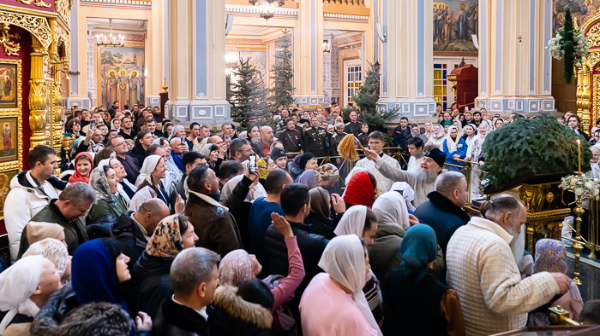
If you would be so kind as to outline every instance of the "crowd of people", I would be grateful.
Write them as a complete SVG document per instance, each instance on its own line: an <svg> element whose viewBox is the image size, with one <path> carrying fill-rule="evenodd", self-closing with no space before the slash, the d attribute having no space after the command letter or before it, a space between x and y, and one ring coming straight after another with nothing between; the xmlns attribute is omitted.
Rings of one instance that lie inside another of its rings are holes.
<svg viewBox="0 0 600 336"><path fill-rule="evenodd" d="M549 325L547 307L558 304L569 309L572 318L587 324L600 324L600 301L584 301L566 272L565 249L560 241L539 240L534 259L524 251L523 227L528 211L513 195L499 195L483 204L480 216L472 217L464 211L469 188L460 167L464 160L483 161L482 145L487 134L505 123L500 117L489 118L484 109L476 112L440 111L440 123L412 124L404 116L392 134L393 142L411 158L405 163L384 153L386 135L358 122L358 112L350 110L345 121L338 105L309 111L281 106L272 119L278 126L251 126L238 133L234 124L225 123L217 131L193 122L186 128L161 117L158 109L135 106L121 112L116 101L110 109L76 110L65 116L65 139L61 153L41 144L28 152L29 170L14 176L4 207L12 265L0 273L0 335L345 335L488 335L531 325ZM336 146L349 133L364 145L364 157L353 164L339 157ZM568 127L578 130L572 121L577 116L569 116Z"/></svg>

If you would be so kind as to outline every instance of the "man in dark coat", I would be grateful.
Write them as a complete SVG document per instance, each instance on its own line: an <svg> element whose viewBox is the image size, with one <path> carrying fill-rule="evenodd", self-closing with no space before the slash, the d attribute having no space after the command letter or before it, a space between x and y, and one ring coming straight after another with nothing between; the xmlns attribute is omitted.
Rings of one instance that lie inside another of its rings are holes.
<svg viewBox="0 0 600 336"><path fill-rule="evenodd" d="M202 166L195 167L188 177L189 196L184 213L190 219L199 238L195 245L210 249L224 256L230 251L242 248L242 237L233 213L237 212L247 195L250 187L258 175L247 173L229 197L228 208L220 202L219 180L212 169Z"/></svg>
<svg viewBox="0 0 600 336"><path fill-rule="evenodd" d="M116 153L117 159L124 167L127 174L126 178L131 184L135 185L136 180L139 173L138 162L129 155L128 154L129 151L125 142L125 138L121 136L117 136L110 140L111 147L112 146Z"/></svg>
<svg viewBox="0 0 600 336"><path fill-rule="evenodd" d="M303 141L301 133L296 129L296 125L295 120L289 119L285 121L286 128L279 134L278 139L282 142L285 151L294 153L299 152L303 149Z"/></svg>
<svg viewBox="0 0 600 336"><path fill-rule="evenodd" d="M437 240L443 252L445 258L447 244L454 233L458 228L468 223L470 219L469 215L462 209L467 200L468 192L468 188L465 176L457 172L445 172L438 176L436 182L436 191L431 192L427 196L429 200L418 206L415 211L415 215L419 221L432 227L435 231Z"/></svg>
<svg viewBox="0 0 600 336"><path fill-rule="evenodd" d="M137 212L127 211L120 216L117 222L112 228L112 233L115 238L120 241L123 249L123 254L127 255L130 259L127 267L131 270L145 249L149 239L152 235L158 223L164 218L169 216L170 212L164 201L157 198L151 198L143 203Z"/></svg>
<svg viewBox="0 0 600 336"><path fill-rule="evenodd" d="M152 335L161 336L177 335L182 336L206 336L210 334L208 323L205 317L200 314L201 310L212 303L215 291L219 283L218 279L219 275L217 264L220 260L219 254L203 248L189 248L179 253L172 264L170 274L174 295L162 303L153 325Z"/></svg>
<svg viewBox="0 0 600 336"><path fill-rule="evenodd" d="M344 132L348 134L353 134L356 138L361 132L361 127L359 122L358 121L358 113L355 111L351 111L349 114L350 123L349 121L347 124L345 124Z"/></svg>
<svg viewBox="0 0 600 336"><path fill-rule="evenodd" d="M310 123L311 121L311 128L304 132L304 140L303 142L305 146L304 150L313 154L317 157L321 158L327 156L329 152L329 145L327 142L326 129L319 127L318 119L316 117L312 117Z"/></svg>

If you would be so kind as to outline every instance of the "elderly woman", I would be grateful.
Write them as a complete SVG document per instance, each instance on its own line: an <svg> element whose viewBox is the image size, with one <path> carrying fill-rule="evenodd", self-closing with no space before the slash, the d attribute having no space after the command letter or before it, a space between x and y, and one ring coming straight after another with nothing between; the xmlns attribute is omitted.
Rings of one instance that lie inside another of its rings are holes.
<svg viewBox="0 0 600 336"><path fill-rule="evenodd" d="M217 145L213 144L206 144L200 152L206 158L208 166L214 171L217 176L218 174L219 168L224 158L224 152L221 151Z"/></svg>
<svg viewBox="0 0 600 336"><path fill-rule="evenodd" d="M289 268L287 277L282 279L272 275L268 277L264 281L269 283L274 298L272 306L268 308L274 313L275 321L274 329L277 331L287 331L285 327L280 321L278 313L278 308L294 295L293 294L303 280L305 275L304 266L296 238L292 230L290 225L285 218L277 214L273 213L271 216L275 228L283 235L288 253L288 260ZM248 254L245 250L239 249L230 252L223 258L219 265L220 284L238 287L242 285L245 281L256 278L261 271L262 267L254 255Z"/></svg>
<svg viewBox="0 0 600 336"><path fill-rule="evenodd" d="M130 210L138 211L142 203L151 198L159 198L167 205L172 213L176 212L179 213L183 210L183 203L179 197L176 197L176 192L174 187L171 194L168 193L162 181L166 176L166 166L162 157L157 155L150 155L145 159L136 182L136 186L138 190L131 201Z"/></svg>
<svg viewBox="0 0 600 336"><path fill-rule="evenodd" d="M126 206L118 192L117 187L118 182L115 170L109 166L105 166L102 168L98 168L93 171L90 180L90 184L96 193L98 201L91 208L87 216L88 224L96 222L108 214L113 216L115 221L126 211Z"/></svg>
<svg viewBox="0 0 600 336"><path fill-rule="evenodd" d="M41 222L36 222L30 221L24 228L21 235L21 240L17 259L21 258L30 245L47 238L52 238L63 243L65 247L67 246L64 229L62 226L55 223Z"/></svg>
<svg viewBox="0 0 600 336"><path fill-rule="evenodd" d="M534 273L545 272L557 272L567 274L566 251L564 243L558 240L550 239L541 239L537 241L535 249L535 256ZM540 307L528 315L528 326L550 326L550 321L547 309L558 305L569 312L569 318L578 321L583 305L583 301L578 287L572 280L571 286L569 291L563 295L556 298L551 302Z"/></svg>
<svg viewBox="0 0 600 336"><path fill-rule="evenodd" d="M342 217L334 232L337 236L346 235L355 235L361 238L367 246L373 245L375 235L378 227L377 218L373 212L365 206L357 205L347 210ZM372 271L369 271L366 280L367 280L363 288L363 292L368 302L373 315L380 327L383 323L383 311L379 297L379 281Z"/></svg>
<svg viewBox="0 0 600 336"><path fill-rule="evenodd" d="M466 163L458 160L465 160L467 149L467 145L464 139L459 136L459 129L455 126L450 126L448 132L447 136L443 143L443 150L446 156L446 162L448 170L453 171L462 171L462 167Z"/></svg>
<svg viewBox="0 0 600 336"><path fill-rule="evenodd" d="M400 268L390 271L384 286L384 299L388 307L386 311L385 328L386 335L465 335L462 312L457 293L443 284L437 277L432 268L437 255L438 246L435 233L431 227L425 224L417 224L407 230L398 253L401 259Z"/></svg>
<svg viewBox="0 0 600 336"><path fill-rule="evenodd" d="M172 149L168 140L164 137L160 137L153 142L160 146L164 149L166 153L165 162L169 179L172 183L176 185L180 181L183 176L183 173L178 167L173 160L172 155Z"/></svg>
<svg viewBox="0 0 600 336"><path fill-rule="evenodd" d="M433 127L433 131L426 144L425 145L426 149L430 150L432 148L437 148L441 150L442 150L443 143L445 139L445 135L444 128L442 125L438 124L434 124Z"/></svg>
<svg viewBox="0 0 600 336"><path fill-rule="evenodd" d="M194 231L194 227L185 216L176 214L167 217L159 222L143 253L133 268L133 279L134 283L138 289L137 302L137 308L148 313L153 319L156 315L161 302L172 294L172 286L169 276L169 272L171 264L179 252L187 248L194 247L198 237Z"/></svg>
<svg viewBox="0 0 600 336"><path fill-rule="evenodd" d="M61 275L61 281L64 285L70 278L71 274L71 257L69 256L66 243L53 238L45 238L30 245L23 255L25 257L37 255L41 255L49 260L54 264L56 269Z"/></svg>
<svg viewBox="0 0 600 336"><path fill-rule="evenodd" d="M41 309L48 301L50 295L61 287L61 275L52 262L41 255L32 255L19 260L6 270L0 274L0 335L9 336L13 336L30 335L30 327L31 323Z"/></svg>
<svg viewBox="0 0 600 336"><path fill-rule="evenodd" d="M299 307L302 319L302 328L304 335L309 336L327 335L332 336L370 336L383 335L373 315L363 292L370 266L366 250L357 235L344 235L335 238L329 242L322 255L319 265L325 272L316 275L305 290Z"/></svg>

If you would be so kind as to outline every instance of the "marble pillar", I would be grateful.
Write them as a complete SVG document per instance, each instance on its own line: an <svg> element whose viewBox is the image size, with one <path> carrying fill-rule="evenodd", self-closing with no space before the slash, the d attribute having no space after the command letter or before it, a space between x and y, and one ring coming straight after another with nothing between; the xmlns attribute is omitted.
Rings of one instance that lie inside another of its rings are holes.
<svg viewBox="0 0 600 336"><path fill-rule="evenodd" d="M380 10L380 21L387 41L381 42L381 52L378 59L381 64L381 84L379 109L384 110L399 108L400 116L413 117L428 117L434 114L436 104L433 98L433 43L432 39L433 19L431 12L433 0L380 0L376 2Z"/></svg>
<svg viewBox="0 0 600 336"><path fill-rule="evenodd" d="M170 86L170 99L167 105L167 117L177 123L188 124L195 121L204 124L219 124L230 121L230 105L225 99L226 95L225 74L225 0L180 0L168 2L168 14L169 26L168 35L170 43L169 47L168 70Z"/></svg>
<svg viewBox="0 0 600 336"><path fill-rule="evenodd" d="M549 53L544 48L552 33L552 0L479 0L479 94L476 100L476 108L486 108L490 113L505 112L549 112L555 109L554 99L551 95L551 59Z"/></svg>

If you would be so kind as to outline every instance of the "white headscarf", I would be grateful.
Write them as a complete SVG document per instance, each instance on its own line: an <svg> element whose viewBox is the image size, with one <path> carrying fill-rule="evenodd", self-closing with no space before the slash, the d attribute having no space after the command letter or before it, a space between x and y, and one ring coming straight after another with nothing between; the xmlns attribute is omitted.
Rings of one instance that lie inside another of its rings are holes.
<svg viewBox="0 0 600 336"><path fill-rule="evenodd" d="M153 184L151 177L152 172L155 170L158 164L163 158L158 155L148 155L144 160L142 167L138 176L136 180L136 188L140 189L139 188L144 181L148 181L152 186Z"/></svg>
<svg viewBox="0 0 600 336"><path fill-rule="evenodd" d="M415 193L413 188L406 182L395 182L390 189L390 191L400 191L405 201L406 208L411 211L416 211L416 207L412 204L415 198Z"/></svg>
<svg viewBox="0 0 600 336"><path fill-rule="evenodd" d="M362 314L368 322L372 328L378 331L378 335L383 335L373 315L362 290L366 283L367 279L367 271L365 263L365 251L357 235L351 235L344 235L335 237L329 242L324 251L318 265L321 268L333 279L352 292L352 296Z"/></svg>
<svg viewBox="0 0 600 336"><path fill-rule="evenodd" d="M0 274L0 311L7 311L7 313L0 323L0 336L4 333L7 326L18 313L33 317L39 312L39 308L29 299L34 293L40 281L43 265L47 259L40 255L35 255L22 258L6 270Z"/></svg>
<svg viewBox="0 0 600 336"><path fill-rule="evenodd" d="M393 190L379 196L375 202L372 209L376 216L379 223L383 223L399 225L405 232L410 226L409 218L405 200L401 194L397 191Z"/></svg>
<svg viewBox="0 0 600 336"><path fill-rule="evenodd" d="M181 125L177 125L173 127L172 134L168 139L169 141L175 137L176 137L175 134L177 134L181 129L185 130L185 127Z"/></svg>
<svg viewBox="0 0 600 336"><path fill-rule="evenodd" d="M368 208L362 204L353 206L345 212L334 231L337 236L346 235L357 235L358 237L362 237Z"/></svg>
<svg viewBox="0 0 600 336"><path fill-rule="evenodd" d="M122 184L127 184L127 185L133 192L137 191L137 188L126 179L122 179L124 181L117 183L117 193L122 197L124 202L129 206L130 202L131 204L131 199L127 193L124 189ZM108 159L104 159L99 162L97 168L101 169L105 166L110 166L110 162L111 158L106 158Z"/></svg>
<svg viewBox="0 0 600 336"><path fill-rule="evenodd" d="M446 145L449 152L450 153L455 153L457 149L457 145L461 138L460 137L459 131L457 127L455 126L451 126L448 128L448 132L446 136ZM457 134L456 139L452 139L450 135L453 129L457 131Z"/></svg>

